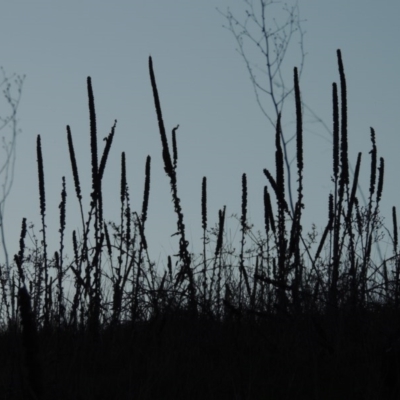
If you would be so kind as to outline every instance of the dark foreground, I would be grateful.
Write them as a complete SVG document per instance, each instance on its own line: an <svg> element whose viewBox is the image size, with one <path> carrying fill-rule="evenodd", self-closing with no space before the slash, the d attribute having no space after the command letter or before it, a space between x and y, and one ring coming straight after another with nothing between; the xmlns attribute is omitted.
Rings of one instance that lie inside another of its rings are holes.
<svg viewBox="0 0 400 400"><path fill-rule="evenodd" d="M184 316L163 318L147 323L138 323L133 326L121 326L101 332L97 339L88 334L65 331L40 332L36 350L38 357L34 370L36 380L42 380L38 387L43 399L136 399L140 400L163 399L376 399L397 398L398 374L396 347L398 317L395 311L380 310L371 312L325 317L310 315L295 319L289 316L250 316L231 319L222 323L202 318L197 319ZM9 332L1 336L0 349L2 358L0 376L0 399L23 399L32 398L24 349L21 334Z"/></svg>

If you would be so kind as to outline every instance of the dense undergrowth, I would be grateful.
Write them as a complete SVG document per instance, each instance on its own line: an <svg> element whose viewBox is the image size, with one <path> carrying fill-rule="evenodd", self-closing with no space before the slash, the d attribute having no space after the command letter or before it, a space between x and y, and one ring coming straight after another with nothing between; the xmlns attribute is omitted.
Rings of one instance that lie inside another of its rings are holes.
<svg viewBox="0 0 400 400"><path fill-rule="evenodd" d="M150 156L146 162L142 211L133 211L130 207L124 152L121 156L120 201L121 218L119 223L106 223L103 216L103 176L116 128L114 123L101 155L98 151L95 107L91 79L87 80L90 117L92 184L89 212L85 216L71 130L67 126L67 138L76 195L81 211L81 241L74 230L72 238L74 252L71 263L65 258L66 186L64 177L60 208L60 248L51 256L47 247L46 206L41 138L37 137L37 148L42 244L28 251L25 247L26 219L22 222L20 246L10 273L3 267L1 271L1 320L3 328L0 343L3 359L0 376L1 398L116 399L338 399L367 399L396 398L398 388L397 349L400 297L400 272L396 212L393 207L392 256L378 264L371 257L372 248L382 239L383 228L379 212L384 176L384 159L378 159L374 131L371 127L370 176L368 204L362 205L356 196L362 154L357 159L354 175L350 180L348 154L346 81L340 51L338 51L340 86L332 85L333 115L332 187L327 203L327 218L321 238L302 231L303 189L303 141L301 99L297 72L294 68L297 154L297 199L293 214L286 203L281 124L278 118L275 139L275 171L263 170L268 184L264 189L264 236L253 236L247 217L247 176L242 175L241 239L238 253L233 253L225 234L225 206L220 211L216 228L209 227L207 211L207 178L202 181L202 203L203 252L195 258L189 251L177 182L177 154L176 127L172 131L172 146L168 143L151 58L149 68L161 141L165 173L170 181L173 205L177 216L178 254L168 256L166 271L158 271L149 256L146 228L150 183ZM74 279L73 297L66 296L65 283L68 276ZM212 235L215 239L215 249L208 252ZM252 234L251 248L246 243Z"/></svg>

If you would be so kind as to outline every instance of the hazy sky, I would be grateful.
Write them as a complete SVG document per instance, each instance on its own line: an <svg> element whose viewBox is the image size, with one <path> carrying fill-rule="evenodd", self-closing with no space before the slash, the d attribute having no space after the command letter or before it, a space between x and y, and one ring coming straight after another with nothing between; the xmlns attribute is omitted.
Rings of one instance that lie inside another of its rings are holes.
<svg viewBox="0 0 400 400"><path fill-rule="evenodd" d="M145 160L148 154L152 157L150 202L146 229L152 258L163 266L167 255L177 254L176 226L168 179L163 170L161 147L148 70L148 56L152 55L167 132L178 124L178 192L181 198L191 249L198 252L200 248L201 229L200 198L202 176L208 176L209 226L218 222L218 210L227 205L227 215L240 212L242 173L248 174L249 216L256 229L263 229L262 193L267 181L262 171L265 167L275 174L274 151L274 132L258 107L244 62L238 53L233 35L223 27L226 21L216 8L226 13L228 6L239 20L245 20L245 3L241 0L187 0L107 1L103 0L35 1L3 1L0 16L0 64L10 73L26 74L18 116L21 133L18 137L14 185L6 206L5 222L7 246L11 256L17 251L22 217L33 222L39 236L40 222L36 156L36 138L39 133L42 138L47 202L47 224L50 240L49 255L58 250L59 206L62 175L67 179L67 239L70 244L72 230L80 227L66 138L66 125L70 124L75 144L86 210L90 201L90 154L86 78L91 75L94 90L100 147L116 118L118 123L103 183L105 218L119 222L120 152L125 151L132 209L140 212L143 193ZM350 162L354 167L358 151L363 151L362 172L365 194L368 195L370 126L376 129L378 152L386 161L384 190L381 209L391 230L391 206L400 207L399 195L400 105L399 1L346 0L326 1L299 0L306 56L301 85L303 100L331 127L331 83L338 80L336 49L342 50L348 88ZM320 231L327 223L327 201L331 188L331 137L321 125L307 121L305 128L305 207L303 229L306 233L314 222ZM297 39L295 37L286 59L285 79L290 85L293 67L299 64ZM287 135L294 134L294 102L289 99L284 108ZM238 222L229 218L228 225L232 236L238 229ZM267 9L278 17L281 6L274 5ZM252 52L249 59L262 66L257 53ZM289 147L290 155L295 155L293 145Z"/></svg>

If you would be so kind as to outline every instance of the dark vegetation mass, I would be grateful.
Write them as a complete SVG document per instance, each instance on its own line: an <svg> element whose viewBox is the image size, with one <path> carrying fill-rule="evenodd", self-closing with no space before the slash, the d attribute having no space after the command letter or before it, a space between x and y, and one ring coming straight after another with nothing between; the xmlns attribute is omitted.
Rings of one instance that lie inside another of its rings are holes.
<svg viewBox="0 0 400 400"><path fill-rule="evenodd" d="M266 183L264 190L264 233L256 236L252 232L247 216L247 176L242 176L241 238L238 252L234 252L226 241L225 228L226 221L225 206L220 210L216 227L210 227L207 212L207 178L203 177L201 203L203 238L202 253L195 257L189 251L177 180L177 127L172 130L172 146L168 143L151 57L148 64L160 135L165 172L170 182L173 206L177 217L178 254L168 256L166 271L158 271L149 256L146 226L150 188L150 156L146 161L142 211L133 211L130 207L124 152L121 154L120 223L106 223L103 216L103 176L116 128L116 122L105 140L104 152L98 153L95 106L91 78L87 79L90 119L92 185L89 212L85 215L72 133L67 126L67 139L76 197L80 206L82 222L80 240L75 230L72 235L73 257L68 263L64 252L66 216L66 183L63 177L60 208L60 249L51 255L47 247L46 196L41 138L37 136L37 156L42 239L34 249L26 249L27 222L23 218L19 249L10 274L1 267L1 341L0 399L11 399L381 399L397 398L399 341L400 273L396 211L393 207L393 229L383 227L379 211L384 179L384 159L378 158L374 131L371 127L370 178L368 202L364 206L358 201L357 190L361 159L359 153L353 178L349 175L346 82L341 53L337 51L340 83L332 86L333 116L332 190L326 202L327 218L321 238L314 232L304 234L301 220L303 209L303 128L298 72L294 68L297 154L297 197L293 213L286 202L281 124L278 118L275 136L275 171L265 169ZM370 254L386 231L392 242L392 256L377 264ZM67 296L65 283L68 276L74 280L72 295Z"/></svg>

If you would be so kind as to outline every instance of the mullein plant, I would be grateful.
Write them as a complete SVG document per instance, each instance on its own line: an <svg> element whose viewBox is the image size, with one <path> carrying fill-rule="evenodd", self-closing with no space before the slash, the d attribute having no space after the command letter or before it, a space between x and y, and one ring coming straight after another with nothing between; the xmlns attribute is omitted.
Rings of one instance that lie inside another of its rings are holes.
<svg viewBox="0 0 400 400"><path fill-rule="evenodd" d="M193 275L191 255L188 250L189 243L186 239L184 220L180 199L177 192L177 178L176 174L177 160L176 131L179 125L172 130L173 144L173 163L172 163L164 125L159 97L153 67L152 58L149 56L149 67L151 83L152 88L162 145L162 154L164 162L164 169L170 180L173 200L175 210L178 219L177 224L177 233L180 237L179 244L179 255L181 262L181 267L176 278L175 285L177 287L181 285L186 277L188 281L189 299L189 303L190 313L197 314L196 293L196 288Z"/></svg>
<svg viewBox="0 0 400 400"><path fill-rule="evenodd" d="M44 178L43 155L42 157L41 138L39 134L37 137L37 153L38 173L39 187L40 207L40 211L42 227L43 258L43 263L37 263L35 271L35 282L34 286L35 290L34 297L34 313L36 318L38 318L39 312L41 305L42 289L43 271L45 275L45 282L48 282L47 248L45 216L46 210L45 185Z"/></svg>
<svg viewBox="0 0 400 400"><path fill-rule="evenodd" d="M244 258L245 238L247 230L247 178L246 174L242 174L242 211L240 222L242 235L241 236L241 249L239 259L239 309L243 308L242 307L242 284L244 279L246 291L247 298L250 298L250 291L249 280L246 269L244 265Z"/></svg>
<svg viewBox="0 0 400 400"><path fill-rule="evenodd" d="M203 235L202 240L203 244L202 253L203 260L202 279L202 291L203 289L202 300L203 312L208 312L210 307L207 307L207 285L208 281L207 274L207 257L206 246L208 242L207 231L207 178L203 177L202 181L201 196L201 207L202 225Z"/></svg>

